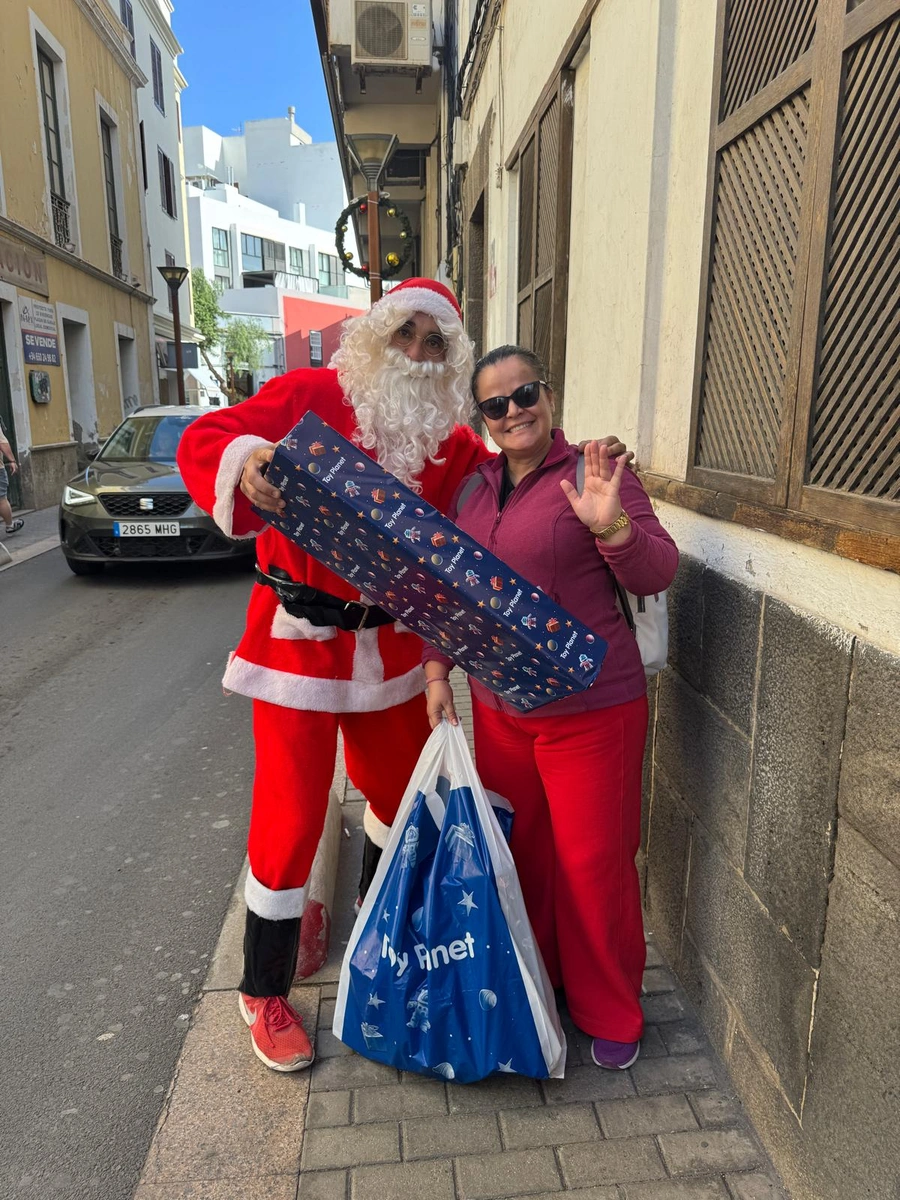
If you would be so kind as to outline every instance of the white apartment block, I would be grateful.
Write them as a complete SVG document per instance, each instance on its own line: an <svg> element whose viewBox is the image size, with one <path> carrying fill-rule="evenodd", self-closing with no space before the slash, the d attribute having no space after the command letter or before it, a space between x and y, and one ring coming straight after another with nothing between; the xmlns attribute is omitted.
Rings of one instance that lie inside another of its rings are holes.
<svg viewBox="0 0 900 1200"><path fill-rule="evenodd" d="M131 35L131 53L147 77L147 85L138 92L140 156L152 270L150 282L155 298L154 329L157 341L161 401L174 400L176 393L173 349L174 329L169 291L157 268L166 264L191 267L185 198L180 96L187 83L176 62L183 50L171 28L173 6L169 0L106 0ZM179 291L179 306L187 367L193 361L187 344L197 337L192 327L192 305L189 279Z"/></svg>
<svg viewBox="0 0 900 1200"><path fill-rule="evenodd" d="M345 273L336 252L333 229L321 229L305 223L303 204L295 205L300 220L287 220L274 208L247 197L231 185L219 183L204 187L198 181L187 184L187 202L192 264L202 268L221 295L231 289L275 286L285 290L348 297L348 288Z"/></svg>
<svg viewBox="0 0 900 1200"><path fill-rule="evenodd" d="M204 126L188 127L184 132L185 173L189 179L204 178L235 185L241 193L275 209L284 219L303 222L322 229L332 229L345 203L345 187L336 143L331 142L313 143L311 136L294 122L294 108L289 108L287 117L244 122L242 134L223 136Z"/></svg>

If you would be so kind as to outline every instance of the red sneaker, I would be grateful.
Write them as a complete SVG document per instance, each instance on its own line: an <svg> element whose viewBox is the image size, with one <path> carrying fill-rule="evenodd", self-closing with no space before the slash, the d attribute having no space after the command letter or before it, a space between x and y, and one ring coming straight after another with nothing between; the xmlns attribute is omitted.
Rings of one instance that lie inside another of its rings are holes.
<svg viewBox="0 0 900 1200"><path fill-rule="evenodd" d="M310 1066L314 1057L313 1047L303 1027L302 1018L284 997L252 997L239 992L239 1003L241 1014L250 1028L253 1051L271 1069L282 1072L290 1072L304 1069Z"/></svg>

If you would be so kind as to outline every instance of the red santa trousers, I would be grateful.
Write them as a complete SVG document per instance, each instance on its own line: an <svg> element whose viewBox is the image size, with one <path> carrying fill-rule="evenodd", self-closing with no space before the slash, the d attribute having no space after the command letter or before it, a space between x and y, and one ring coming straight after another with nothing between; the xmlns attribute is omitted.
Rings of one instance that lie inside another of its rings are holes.
<svg viewBox="0 0 900 1200"><path fill-rule="evenodd" d="M577 715L512 717L473 700L474 736L478 771L484 786L508 798L515 810L511 845L528 912L552 982L565 988L568 1009L576 1025L591 1036L629 1043L640 1039L643 1028L640 994L645 955L639 881L634 861L640 842L642 761L648 720L647 697Z"/></svg>
<svg viewBox="0 0 900 1200"><path fill-rule="evenodd" d="M420 694L405 703L379 711L332 713L293 709L254 699L253 705L256 763L248 845L251 874L258 903L254 903L248 890L248 902L260 916L278 919L301 916L305 899L300 891L307 881L323 828L334 770L339 728L343 735L345 764L350 781L362 792L378 819L390 826L429 732L424 696Z"/></svg>

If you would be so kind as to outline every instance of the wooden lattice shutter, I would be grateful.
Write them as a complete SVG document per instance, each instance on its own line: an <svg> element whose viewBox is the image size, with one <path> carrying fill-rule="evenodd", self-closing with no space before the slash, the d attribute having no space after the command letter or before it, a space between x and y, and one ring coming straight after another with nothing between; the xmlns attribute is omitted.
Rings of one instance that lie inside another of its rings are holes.
<svg viewBox="0 0 900 1200"><path fill-rule="evenodd" d="M817 197L818 225L828 233L813 241L808 322L814 331L805 344L804 383L797 418L798 434L805 442L806 454L796 460L791 483L791 507L886 533L900 533L900 251L900 11L884 21L885 4L859 3L840 24L840 63L834 70L824 118L827 135L835 129L836 154Z"/></svg>
<svg viewBox="0 0 900 1200"><path fill-rule="evenodd" d="M701 304L690 483L884 532L896 532L900 513L900 411L897 292L900 287L900 0L720 0L715 117L713 122L705 293Z"/></svg>
<svg viewBox="0 0 900 1200"><path fill-rule="evenodd" d="M542 358L561 398L564 378L572 160L573 88L572 71L561 72L557 85L541 106L519 156L519 240L517 302L517 341L533 350Z"/></svg>

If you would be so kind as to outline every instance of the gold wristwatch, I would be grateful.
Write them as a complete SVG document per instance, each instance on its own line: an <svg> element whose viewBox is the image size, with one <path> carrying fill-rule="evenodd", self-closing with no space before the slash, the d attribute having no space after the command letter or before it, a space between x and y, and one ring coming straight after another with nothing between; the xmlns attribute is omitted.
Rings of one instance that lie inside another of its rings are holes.
<svg viewBox="0 0 900 1200"><path fill-rule="evenodd" d="M600 530L591 529L591 532L598 540L605 541L617 532L630 526L630 520L627 514L623 511L615 521L606 527Z"/></svg>

